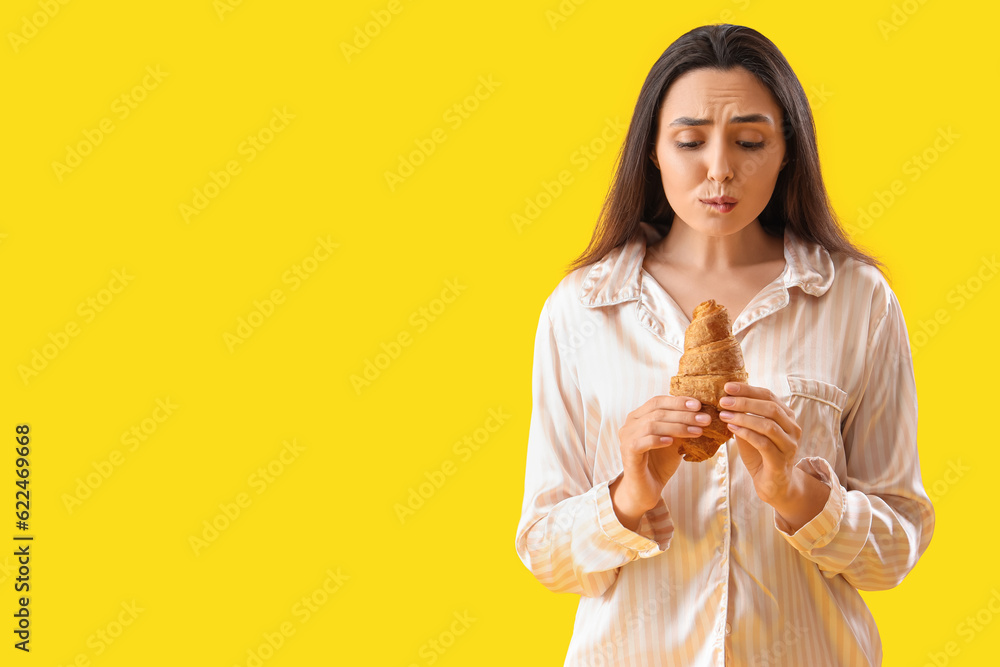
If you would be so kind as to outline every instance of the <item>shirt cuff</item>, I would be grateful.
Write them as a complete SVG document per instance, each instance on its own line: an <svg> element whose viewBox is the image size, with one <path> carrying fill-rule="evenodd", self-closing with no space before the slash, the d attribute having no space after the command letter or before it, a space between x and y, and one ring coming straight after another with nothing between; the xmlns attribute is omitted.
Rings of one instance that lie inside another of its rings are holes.
<svg viewBox="0 0 1000 667"><path fill-rule="evenodd" d="M638 552L638 556L643 558L659 554L668 548L674 530L671 517L662 496L656 506L644 513L640 520L638 532L634 532L621 524L614 510L609 488L614 482L623 476L623 471L611 479L601 483L596 490L596 502L600 526L603 533L608 539L624 547Z"/></svg>
<svg viewBox="0 0 1000 667"><path fill-rule="evenodd" d="M846 510L844 491L835 473L827 460L820 457L806 457L797 462L796 467L811 475L830 487L830 492L826 503L820 512L793 534L790 526L775 510L774 515L774 525L791 545L800 551L809 551L823 547L832 541L838 531Z"/></svg>

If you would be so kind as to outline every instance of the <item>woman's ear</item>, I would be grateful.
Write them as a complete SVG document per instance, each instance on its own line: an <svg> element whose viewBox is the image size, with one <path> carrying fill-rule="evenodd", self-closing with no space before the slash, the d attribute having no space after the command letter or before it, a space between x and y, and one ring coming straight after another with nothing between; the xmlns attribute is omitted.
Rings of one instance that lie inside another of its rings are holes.
<svg viewBox="0 0 1000 667"><path fill-rule="evenodd" d="M654 151L650 153L650 157L655 166L659 169L659 166L657 158L655 152L655 148Z"/></svg>

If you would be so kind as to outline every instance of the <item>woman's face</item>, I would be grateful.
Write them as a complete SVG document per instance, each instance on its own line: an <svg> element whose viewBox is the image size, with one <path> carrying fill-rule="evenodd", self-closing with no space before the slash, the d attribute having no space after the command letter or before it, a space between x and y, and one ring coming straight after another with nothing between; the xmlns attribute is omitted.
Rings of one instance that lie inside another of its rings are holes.
<svg viewBox="0 0 1000 667"><path fill-rule="evenodd" d="M653 159L660 170L665 196L675 215L675 222L679 220L695 230L710 236L725 236L739 231L755 221L770 199L785 155L781 110L769 90L744 68L738 67L727 71L705 68L688 71L673 82L662 105ZM702 201L717 197L729 197L737 200L734 206L713 206Z"/></svg>

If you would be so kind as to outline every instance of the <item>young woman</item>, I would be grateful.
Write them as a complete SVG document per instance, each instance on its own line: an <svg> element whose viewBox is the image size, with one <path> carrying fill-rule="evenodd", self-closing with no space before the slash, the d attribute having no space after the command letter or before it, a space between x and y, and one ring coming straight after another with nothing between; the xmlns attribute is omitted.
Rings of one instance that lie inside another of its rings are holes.
<svg viewBox="0 0 1000 667"><path fill-rule="evenodd" d="M580 594L580 602L565 665L811 665L880 665L883 651L873 618L858 591L894 588L912 569L932 538L934 511L921 483L917 445L917 404L912 360L902 311L876 260L851 244L835 220L821 176L812 115L802 86L779 50L759 32L739 25L709 25L686 32L660 56L642 86L607 200L589 246L543 304L536 335L524 502L516 536L516 551L529 571L551 591ZM747 383L727 383L721 416L734 436L707 462L685 462L676 451L683 439L697 437L708 418L697 399L669 395L669 379L676 373L693 307L710 298L728 308L749 376Z"/></svg>

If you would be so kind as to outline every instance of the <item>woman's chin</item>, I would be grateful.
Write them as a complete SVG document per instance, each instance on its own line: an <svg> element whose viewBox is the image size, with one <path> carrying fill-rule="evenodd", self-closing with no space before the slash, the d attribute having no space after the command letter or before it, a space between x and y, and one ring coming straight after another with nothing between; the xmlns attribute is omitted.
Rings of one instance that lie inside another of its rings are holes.
<svg viewBox="0 0 1000 667"><path fill-rule="evenodd" d="M699 234L712 237L723 237L739 233L749 226L754 220L739 219L735 218L709 215L710 216L700 216L689 222L682 220L691 230Z"/></svg>

